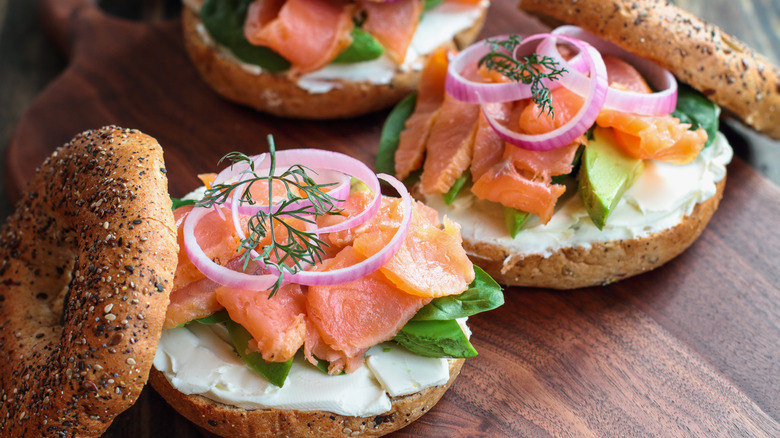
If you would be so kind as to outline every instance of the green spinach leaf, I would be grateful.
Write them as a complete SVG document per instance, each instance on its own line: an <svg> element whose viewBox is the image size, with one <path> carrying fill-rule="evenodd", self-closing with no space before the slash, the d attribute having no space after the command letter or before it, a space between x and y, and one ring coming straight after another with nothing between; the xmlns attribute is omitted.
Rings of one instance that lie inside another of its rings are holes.
<svg viewBox="0 0 780 438"><path fill-rule="evenodd" d="M359 27L355 26L351 32L352 41L351 45L337 56L332 63L352 63L369 61L379 58L384 52L383 46L369 33Z"/></svg>
<svg viewBox="0 0 780 438"><path fill-rule="evenodd" d="M378 173L395 174L395 163L394 156L398 147L400 134L404 129L406 121L413 112L416 104L416 93L412 93L397 104L389 114L384 124L381 132L379 145L375 164Z"/></svg>
<svg viewBox="0 0 780 438"><path fill-rule="evenodd" d="M184 199L177 198L171 197L172 205L172 209L174 210L182 206L195 205L196 201L191 199L184 200Z"/></svg>
<svg viewBox="0 0 780 438"><path fill-rule="evenodd" d="M446 205L451 205L452 203L457 197L461 190L465 187L471 187L471 173L467 170L455 181L453 185L448 192L442 195L444 201Z"/></svg>
<svg viewBox="0 0 780 438"><path fill-rule="evenodd" d="M702 94L688 85L680 83L678 89L677 107L671 115L678 118L683 122L692 124L690 129L695 130L701 127L707 132L708 138L705 147L711 146L718 131L720 109L716 104L710 101Z"/></svg>
<svg viewBox="0 0 780 438"><path fill-rule="evenodd" d="M458 295L436 298L419 310L412 320L413 321L448 320L470 316L499 307L504 303L504 297L500 286L481 268L474 266L475 278L466 291Z"/></svg>
<svg viewBox="0 0 780 438"><path fill-rule="evenodd" d="M530 213L521 211L513 208L503 206L506 227L511 237L515 238L525 225L531 215Z"/></svg>
<svg viewBox="0 0 780 438"><path fill-rule="evenodd" d="M216 42L230 50L237 58L247 63L257 65L264 69L274 73L284 71L290 68L290 63L283 57L267 47L253 45L245 38L243 27L249 5L252 0L206 0L200 9L200 17L207 31Z"/></svg>
<svg viewBox="0 0 780 438"><path fill-rule="evenodd" d="M396 335L394 340L412 352L425 357L448 358L464 358L476 356L477 352L466 337L457 321L453 320L437 321L409 321Z"/></svg>

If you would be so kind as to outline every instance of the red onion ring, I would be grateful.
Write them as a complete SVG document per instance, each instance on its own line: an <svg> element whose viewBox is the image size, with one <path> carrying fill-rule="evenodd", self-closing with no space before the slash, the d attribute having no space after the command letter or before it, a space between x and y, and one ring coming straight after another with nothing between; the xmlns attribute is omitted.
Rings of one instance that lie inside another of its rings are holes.
<svg viewBox="0 0 780 438"><path fill-rule="evenodd" d="M215 263L207 256L199 245L194 233L195 227L205 215L209 213L212 209L201 207L195 207L187 216L184 223L183 232L185 250L189 259L198 270L211 280L223 285L242 290L269 290L278 279L278 275L266 274L256 275L237 272Z"/></svg>
<svg viewBox="0 0 780 438"><path fill-rule="evenodd" d="M408 232L412 214L412 204L410 195L404 185L394 177L386 174L378 174L377 177L382 179L395 188L401 196L404 211L402 220L398 230L388 244L380 251L363 261L351 266L335 270L322 272L314 271L300 271L292 274L288 273L283 274L286 281L309 286L330 286L352 282L376 271L394 256L400 248Z"/></svg>
<svg viewBox="0 0 780 438"><path fill-rule="evenodd" d="M590 79L578 73L563 75L558 81L563 86L585 97L585 101L580 109L574 117L562 126L544 134L530 135L514 132L503 125L491 115L488 109L483 103L482 110L491 126L501 138L510 143L528 150L545 151L562 147L570 144L592 126L605 102L608 86L606 68L600 54L589 44L574 38L561 35L537 34L524 39L523 43L539 40L560 39L569 43L579 49L581 54L590 71Z"/></svg>
<svg viewBox="0 0 780 438"><path fill-rule="evenodd" d="M609 88L604 106L606 108L624 112L646 115L668 115L676 108L678 87L677 82L673 74L667 70L648 60L633 54L610 42L604 40L576 26L566 25L554 29L551 33L555 35L569 36L591 44L604 56L614 56L627 62L636 68L651 84L656 89L661 91L649 94ZM564 66L568 64L556 50L548 45L540 46L539 53L543 55L551 57Z"/></svg>
<svg viewBox="0 0 780 438"><path fill-rule="evenodd" d="M486 40L482 40L461 51L449 64L445 81L445 91L453 97L464 102L474 104L507 102L531 98L530 85L516 82L492 83L471 80L464 76L470 70L469 75L477 73L474 68L480 59L491 52ZM566 64L572 69L583 73L588 71L587 64L582 57L575 57ZM546 79L542 81L544 86L552 90L561 86L561 81ZM500 35L490 40L507 40L509 35ZM568 69L563 75L568 74ZM525 37L523 43L527 42Z"/></svg>
<svg viewBox="0 0 780 438"><path fill-rule="evenodd" d="M381 250L372 256L361 262L351 266L331 271L320 272L314 271L301 271L294 273L284 273L283 285L292 282L304 285L318 285L329 286L351 282L363 277L377 270L393 257L403 243L408 231L412 215L412 204L410 195L403 184L392 176L380 174L376 176L386 181L398 191L402 199L401 203L404 209L403 218L398 230L388 244ZM249 274L232 270L211 261L199 245L194 233L195 227L206 214L210 213L210 209L196 206L188 215L184 223L183 230L185 250L190 260L196 268L208 278L222 285L238 289L249 290L268 290L275 284L279 276L279 271L268 274Z"/></svg>

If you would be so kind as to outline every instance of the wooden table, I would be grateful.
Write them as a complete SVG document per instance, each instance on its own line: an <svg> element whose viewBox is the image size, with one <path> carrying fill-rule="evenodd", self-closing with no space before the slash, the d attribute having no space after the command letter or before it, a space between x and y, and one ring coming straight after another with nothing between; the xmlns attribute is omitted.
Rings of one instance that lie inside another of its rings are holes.
<svg viewBox="0 0 780 438"><path fill-rule="evenodd" d="M396 436L735 436L780 436L780 253L780 145L731 121L723 128L739 156L729 168L729 180L722 206L698 242L684 254L657 271L605 287L566 292L506 289L507 304L497 311L471 320L478 357L468 360L458 381L434 410ZM248 149L259 144L265 132L251 133L258 127L275 133L278 144L318 145L346 151L372 164L383 113L333 123L288 121L265 116L220 102L200 83L182 54L176 18L151 25L116 22L118 31L133 31L132 26L146 26L147 31L135 40L112 46L116 50L139 54L152 43L178 54L166 59L141 60L165 69L180 68L176 81L192 85L186 94L164 73L132 78L145 93L153 93L154 100L141 101L132 91L115 87L116 71L94 59L75 59L64 76L56 77L68 63L44 38L32 2L0 0L0 144L51 150L77 132L103 122L121 123L150 132L165 146L172 194L180 195L196 184L194 173L212 169L216 157L235 148ZM736 34L780 64L780 6L776 0L681 0L677 3ZM118 418L105 437L200 437L198 430L172 410L149 388L132 408ZM509 29L518 18L508 1L497 0L487 24L488 33ZM90 111L84 111L63 86L72 74L89 76ZM10 169L3 165L4 181L25 181L38 162L32 162ZM145 1L144 15L154 17L177 14L171 3ZM135 14L130 2L105 2L123 15ZM56 111L39 103L62 96ZM29 121L45 115L50 124L30 126ZM0 216L9 214L7 200L0 200ZM18 196L20 186L6 186L12 197ZM193 122L210 116L212 125ZM73 64L87 66L74 73Z"/></svg>

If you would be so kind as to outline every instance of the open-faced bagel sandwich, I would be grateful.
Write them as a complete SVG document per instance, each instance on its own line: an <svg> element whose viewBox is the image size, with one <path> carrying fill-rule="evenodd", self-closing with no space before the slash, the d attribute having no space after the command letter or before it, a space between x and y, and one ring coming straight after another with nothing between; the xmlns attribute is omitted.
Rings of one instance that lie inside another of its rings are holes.
<svg viewBox="0 0 780 438"><path fill-rule="evenodd" d="M468 256L502 284L566 289L605 284L654 269L680 254L696 240L717 208L725 184L726 168L734 152L717 129L721 104L767 135L778 136L778 70L715 26L707 25L664 1L640 1L520 2L525 7L583 27L560 26L545 34L499 36L475 44L456 55L443 50L429 57L416 95L400 103L387 119L377 159L377 168L402 178L425 203L459 222Z"/></svg>
<svg viewBox="0 0 780 438"><path fill-rule="evenodd" d="M283 1L221 0L185 0L183 14L184 41L187 51L203 79L224 98L274 115L297 118L323 119L352 117L391 106L415 89L421 66L428 54L441 44L464 48L475 39L482 26L489 4L489 0L399 0L395 1L287 0Z"/></svg>
<svg viewBox="0 0 780 438"><path fill-rule="evenodd" d="M390 176L378 176L363 164L345 155L314 149L274 151L251 157L237 153L228 155L233 164L218 174L200 175L206 185L183 201L169 197L162 150L154 139L137 131L110 126L78 135L44 162L0 236L0 313L3 329L0 339L4 352L0 382L0 429L9 436L101 436L116 416L134 403L148 379L175 409L204 429L225 437L383 435L409 424L432 408L456 378L465 358L475 355L465 318L503 304L501 288L482 271L472 265L461 246L458 226L411 198L402 184ZM389 182L402 197L381 196L380 178Z"/></svg>

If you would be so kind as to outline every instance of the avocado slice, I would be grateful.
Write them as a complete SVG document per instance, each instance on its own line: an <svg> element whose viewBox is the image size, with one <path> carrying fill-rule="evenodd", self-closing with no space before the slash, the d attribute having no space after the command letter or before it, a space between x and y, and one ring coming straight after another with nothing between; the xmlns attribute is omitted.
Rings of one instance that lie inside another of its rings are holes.
<svg viewBox="0 0 780 438"><path fill-rule="evenodd" d="M588 143L583 155L581 168L579 174L579 194L584 203L592 221L599 229L603 228L608 217L618 203L626 190L632 185L636 178L644 169L644 161L630 156L623 151L618 144L611 129L596 127L593 132L593 137Z"/></svg>

